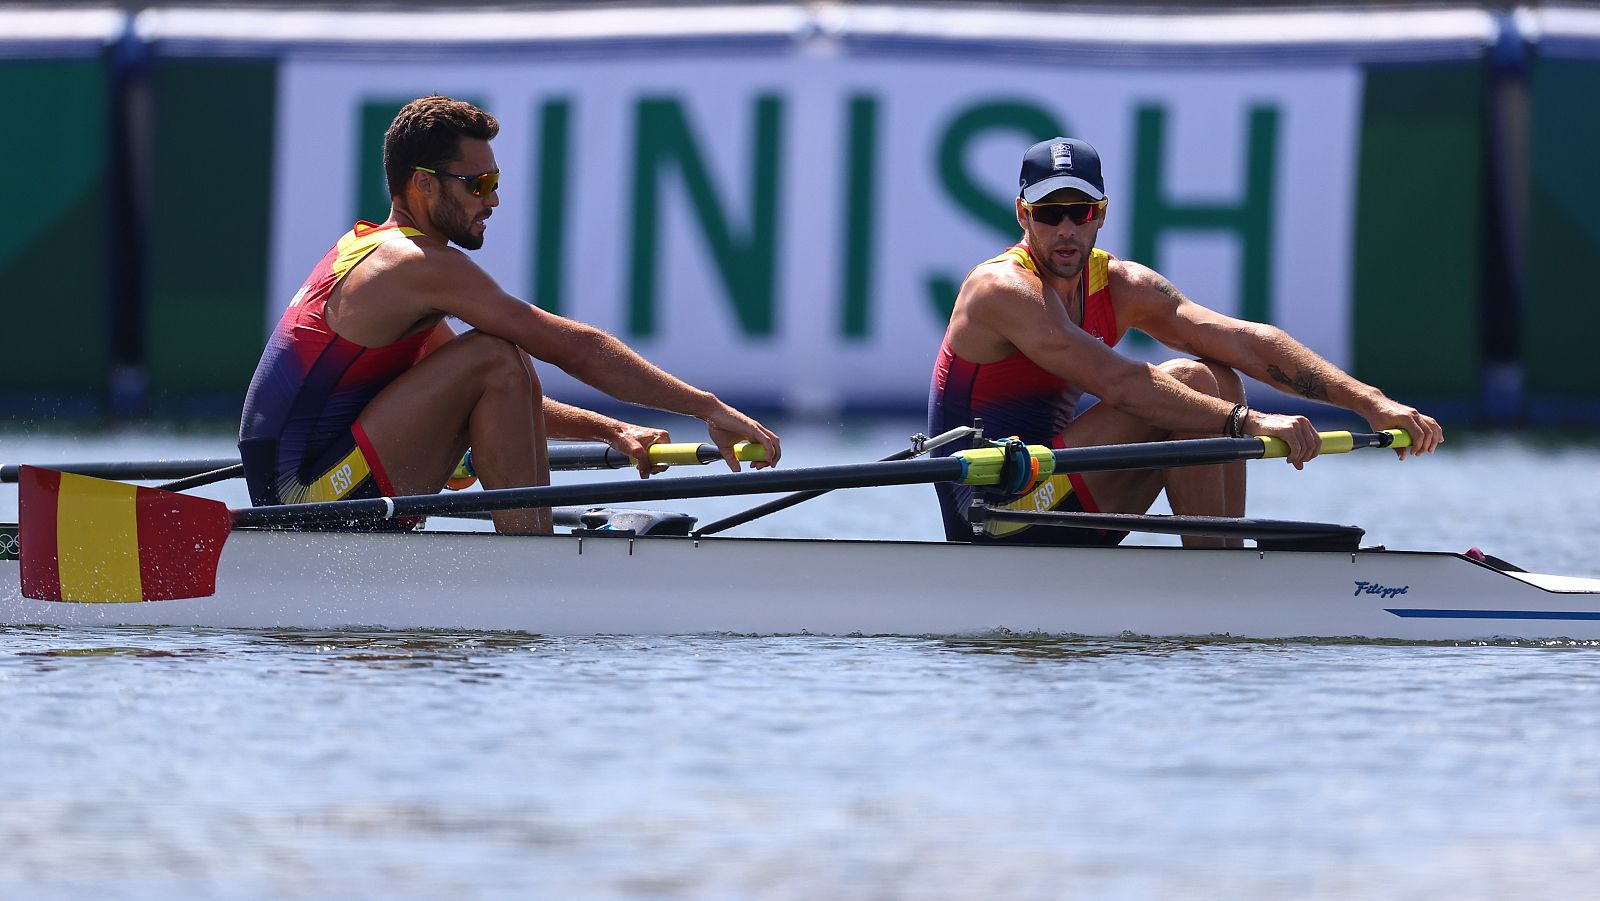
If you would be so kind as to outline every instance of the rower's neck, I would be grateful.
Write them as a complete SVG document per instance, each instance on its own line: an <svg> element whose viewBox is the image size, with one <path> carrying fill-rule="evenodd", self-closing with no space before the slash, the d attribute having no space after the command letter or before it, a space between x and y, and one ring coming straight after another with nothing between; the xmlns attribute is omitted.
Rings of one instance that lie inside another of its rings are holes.
<svg viewBox="0 0 1600 901"><path fill-rule="evenodd" d="M446 241L430 223L426 223L420 218L411 213L401 198L396 198L393 202L390 213L383 225L413 228L439 240Z"/></svg>
<svg viewBox="0 0 1600 901"><path fill-rule="evenodd" d="M383 224L390 226L398 226L414 228L420 228L415 217L403 206L403 202L397 199L392 206L388 217Z"/></svg>

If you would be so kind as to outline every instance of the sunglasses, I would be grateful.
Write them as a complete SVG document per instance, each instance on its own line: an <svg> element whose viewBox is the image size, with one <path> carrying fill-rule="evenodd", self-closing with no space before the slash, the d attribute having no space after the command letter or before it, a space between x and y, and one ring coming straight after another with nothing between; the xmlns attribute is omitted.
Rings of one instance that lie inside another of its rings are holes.
<svg viewBox="0 0 1600 901"><path fill-rule="evenodd" d="M497 191L499 183L499 169L474 175L461 175L447 172L442 169L437 170L422 166L414 166L416 170L439 176L444 176L458 179L466 183L467 190L474 196L480 196Z"/></svg>
<svg viewBox="0 0 1600 901"><path fill-rule="evenodd" d="M1096 201L1030 204L1026 202L1022 204L1035 222L1045 226L1059 226L1065 218L1076 225L1082 225L1102 216L1107 205L1107 198Z"/></svg>

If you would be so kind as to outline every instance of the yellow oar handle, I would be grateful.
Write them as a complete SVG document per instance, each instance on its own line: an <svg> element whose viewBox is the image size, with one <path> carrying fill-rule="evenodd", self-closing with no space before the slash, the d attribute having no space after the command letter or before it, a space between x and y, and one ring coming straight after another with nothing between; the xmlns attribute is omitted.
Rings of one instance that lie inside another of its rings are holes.
<svg viewBox="0 0 1600 901"><path fill-rule="evenodd" d="M1319 432L1321 443L1321 453L1326 454L1349 453L1357 447L1352 433L1348 431ZM1283 458L1289 455L1288 444L1279 438L1268 436L1257 436L1265 447L1264 458ZM1386 446L1392 448L1402 448L1411 446L1411 436L1403 430L1391 429L1377 434L1388 435L1391 439ZM1372 446L1363 443L1361 447Z"/></svg>
<svg viewBox="0 0 1600 901"><path fill-rule="evenodd" d="M720 459L720 454L713 445L694 443L653 444L649 449L649 460L652 465L696 465ZM765 460L765 450L761 445L741 440L734 447L736 458L743 462L757 462Z"/></svg>

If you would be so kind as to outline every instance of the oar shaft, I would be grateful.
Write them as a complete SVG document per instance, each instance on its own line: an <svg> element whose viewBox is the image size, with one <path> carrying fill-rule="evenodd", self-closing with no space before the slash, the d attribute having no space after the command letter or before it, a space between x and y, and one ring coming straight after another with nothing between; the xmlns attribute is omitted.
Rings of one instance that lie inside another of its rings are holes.
<svg viewBox="0 0 1600 901"><path fill-rule="evenodd" d="M749 509L716 521L697 532L702 535L712 535L813 499L829 493L836 489L829 487L796 492L758 505ZM916 456L917 452L911 449L906 449L884 458L878 462L894 462L908 459Z"/></svg>
<svg viewBox="0 0 1600 901"><path fill-rule="evenodd" d="M217 476L206 481L178 487L161 486L168 490L176 490L242 475L242 466L236 457L145 461L128 461L52 464L45 467L56 471L120 481L182 480L201 475ZM633 460L601 442L554 442L549 445L550 466L554 470L616 469L634 466ZM653 445L650 450L651 463L657 465L699 465L721 460L721 452L713 445L702 443L670 443ZM740 442L736 447L737 458L746 463L764 460L764 449L759 445ZM18 482L21 464L0 465L0 484Z"/></svg>
<svg viewBox="0 0 1600 901"><path fill-rule="evenodd" d="M697 535L713 535L829 493L833 489L815 489L796 493L764 503L752 508L716 521L696 531ZM929 439L919 435L914 437L912 446L883 458L878 462L889 462L914 458L939 447L972 434L976 430L970 427L959 427Z"/></svg>
<svg viewBox="0 0 1600 901"><path fill-rule="evenodd" d="M266 526L381 519L396 517L588 504L594 505L845 488L921 484L968 479L968 484L997 484L998 468L987 481L970 480L965 456L983 451L964 451L948 457L832 466L782 471L768 470L683 478L500 489L481 492L357 500L255 508L232 511L236 526ZM1056 472L1082 472L1201 465L1262 458L1272 450L1269 438L1209 438L1058 450L1053 453ZM1357 435L1330 432L1324 442L1349 448L1390 446L1396 440L1391 434Z"/></svg>
<svg viewBox="0 0 1600 901"><path fill-rule="evenodd" d="M1264 436L1239 438L1214 438L1104 446L1059 450L1055 452L1057 472L1086 472L1217 464L1245 460L1288 457L1288 445L1280 439ZM1407 447L1410 443L1408 434L1398 429L1376 433L1320 432L1322 454L1346 453L1361 448Z"/></svg>
<svg viewBox="0 0 1600 901"><path fill-rule="evenodd" d="M207 472L200 473L157 486L160 490L177 492L242 477L244 473L244 468L242 462Z"/></svg>
<svg viewBox="0 0 1600 901"><path fill-rule="evenodd" d="M58 471L104 479L124 481L179 479L238 465L237 457L200 459L77 463L52 465L47 468ZM18 481L20 464L0 465L0 483L14 483Z"/></svg>
<svg viewBox="0 0 1600 901"><path fill-rule="evenodd" d="M249 508L232 512L235 526L265 526L380 519L408 516L424 516L466 511L488 511L569 505L594 505L786 492L800 490L917 484L959 479L963 469L961 461L953 458L858 464L785 471L767 470L681 478L502 489L479 492Z"/></svg>

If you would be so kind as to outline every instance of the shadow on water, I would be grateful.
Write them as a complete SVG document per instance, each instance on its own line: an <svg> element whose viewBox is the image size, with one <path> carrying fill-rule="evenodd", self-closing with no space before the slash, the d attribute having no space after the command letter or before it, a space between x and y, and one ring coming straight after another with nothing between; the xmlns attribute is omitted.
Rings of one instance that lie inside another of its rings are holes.
<svg viewBox="0 0 1600 901"><path fill-rule="evenodd" d="M167 650L126 646L105 646L81 648L57 648L34 651L18 651L17 655L23 657L82 658L126 657L147 658L191 658L212 655L211 650L200 648L173 650Z"/></svg>
<svg viewBox="0 0 1600 901"><path fill-rule="evenodd" d="M0 628L0 653L68 665L73 661L131 660L181 662L290 656L337 671L342 663L381 669L480 667L516 654L554 655L581 650L624 655L677 650L693 654L713 648L752 650L776 643L850 645L866 651L877 645L922 648L965 655L1002 657L1019 660L1086 660L1115 657L1169 657L1220 652L1279 653L1324 648L1413 648L1423 655L1432 649L1488 648L1542 650L1591 650L1600 648L1600 641L1519 639L1427 642L1350 637L1334 638L1245 639L1225 635L1157 637L1128 634L1112 638L1067 634L997 632L980 634L903 636L883 635L756 635L727 633L675 636L552 636L507 632L417 631L248 630L123 627L88 630L66 627Z"/></svg>
<svg viewBox="0 0 1600 901"><path fill-rule="evenodd" d="M1277 639L1247 639L1223 635L1176 637L1153 637L1128 634L1114 638L1074 635L1004 634L950 637L929 637L933 647L962 654L1002 656L1022 660L1062 660L1136 656L1169 657L1223 650L1241 652L1296 652L1320 648L1415 648L1422 652L1432 649L1493 648L1519 648L1539 650L1600 650L1600 642L1560 639L1532 641L1519 639L1433 642L1345 637L1312 637Z"/></svg>
<svg viewBox="0 0 1600 901"><path fill-rule="evenodd" d="M40 627L0 629L0 657L9 656L47 669L121 661L156 665L255 661L266 666L294 662L303 672L345 672L352 665L370 669L480 668L508 652L526 652L550 645L550 640L530 635L499 633L444 633L272 630L224 630L147 627L118 627L93 629Z"/></svg>

